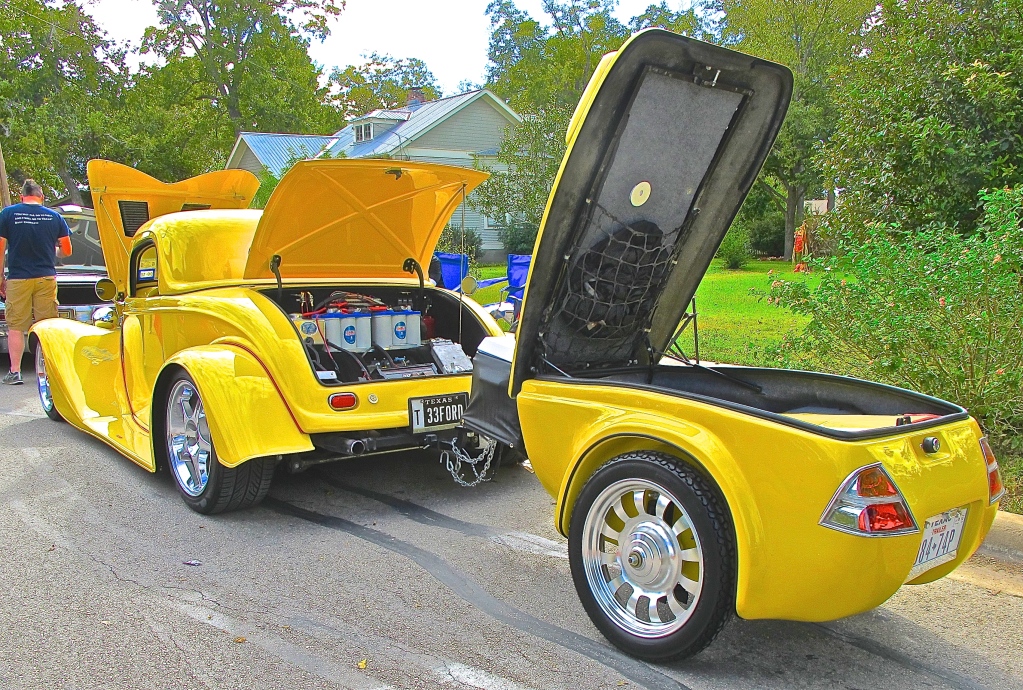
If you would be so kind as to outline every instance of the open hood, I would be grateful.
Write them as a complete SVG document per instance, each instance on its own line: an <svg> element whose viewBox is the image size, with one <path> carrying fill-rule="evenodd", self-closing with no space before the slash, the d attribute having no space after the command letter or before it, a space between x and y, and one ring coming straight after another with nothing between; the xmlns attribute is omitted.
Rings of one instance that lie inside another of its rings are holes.
<svg viewBox="0 0 1023 690"><path fill-rule="evenodd" d="M762 166L783 121L792 91L792 75L786 67L654 28L632 36L617 52L604 57L584 92L567 132L568 147L545 210L527 283L509 390L515 396L524 380L540 372L572 372L587 368L609 368L646 360L667 348L701 279Z"/></svg>
<svg viewBox="0 0 1023 690"><path fill-rule="evenodd" d="M473 169L395 160L308 160L299 162L285 174L269 200L253 238L244 273L245 279L274 278L270 263L275 255L280 257L279 271L283 278L408 278L402 267L408 257L416 260L425 272L443 228L465 196L489 176Z"/></svg>
<svg viewBox="0 0 1023 690"><path fill-rule="evenodd" d="M126 292L128 258L133 237L141 226L153 218L175 212L205 209L246 209L259 186L259 180L250 172L243 170L228 170L212 172L171 184L164 183L133 168L107 160L93 159L88 162L87 172L95 208L95 214L107 271L121 293Z"/></svg>

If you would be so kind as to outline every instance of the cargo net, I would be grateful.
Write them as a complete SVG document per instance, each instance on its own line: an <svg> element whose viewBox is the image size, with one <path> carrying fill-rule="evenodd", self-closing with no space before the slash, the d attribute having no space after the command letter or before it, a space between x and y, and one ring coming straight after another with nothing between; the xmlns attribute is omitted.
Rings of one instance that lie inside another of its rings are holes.
<svg viewBox="0 0 1023 690"><path fill-rule="evenodd" d="M550 329L547 340L548 352L571 352L570 341L581 335L589 340L634 342L649 326L649 319L668 273L681 227L666 233L654 222L643 220L625 224L597 203L587 236L597 235L598 240L575 257L568 271L566 286L553 315L562 327Z"/></svg>

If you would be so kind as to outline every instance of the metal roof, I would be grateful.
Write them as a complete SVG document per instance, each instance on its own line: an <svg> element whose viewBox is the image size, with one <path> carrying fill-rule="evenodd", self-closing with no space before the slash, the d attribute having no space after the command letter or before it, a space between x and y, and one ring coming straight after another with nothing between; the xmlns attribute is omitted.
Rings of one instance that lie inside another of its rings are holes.
<svg viewBox="0 0 1023 690"><path fill-rule="evenodd" d="M461 108L486 95L511 119L519 121L519 116L497 97L485 90L476 90L450 97L422 103L413 109L407 108L373 111L357 118L350 124L331 136L283 134L242 133L240 137L269 171L278 178L298 159L322 157L336 158L340 157L351 158L387 157L393 154ZM392 128L374 132L373 139L358 143L354 141L353 124L373 118L397 120Z"/></svg>
<svg viewBox="0 0 1023 690"><path fill-rule="evenodd" d="M279 178L296 160L314 157L335 139L330 136L242 132L240 137L270 173Z"/></svg>

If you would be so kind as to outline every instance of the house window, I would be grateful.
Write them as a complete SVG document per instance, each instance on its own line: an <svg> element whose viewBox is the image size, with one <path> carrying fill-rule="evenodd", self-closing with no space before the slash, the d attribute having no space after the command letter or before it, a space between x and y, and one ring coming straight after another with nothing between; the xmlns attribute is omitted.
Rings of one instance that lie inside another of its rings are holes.
<svg viewBox="0 0 1023 690"><path fill-rule="evenodd" d="M373 138L372 129L372 124L368 123L369 124L357 125L354 126L354 130L355 142L358 143L371 140Z"/></svg>

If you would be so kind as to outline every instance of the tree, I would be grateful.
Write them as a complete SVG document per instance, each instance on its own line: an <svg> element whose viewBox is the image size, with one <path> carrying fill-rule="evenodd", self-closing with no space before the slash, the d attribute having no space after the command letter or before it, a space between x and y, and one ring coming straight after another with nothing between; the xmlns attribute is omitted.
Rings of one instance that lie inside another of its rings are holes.
<svg viewBox="0 0 1023 690"><path fill-rule="evenodd" d="M232 0L216 3L205 0L154 0L161 26L146 29L143 46L170 62L194 60L202 67L194 72L201 80L202 94L214 107L223 109L237 134L245 129L286 130L300 132L325 131L337 123L337 116L324 103L325 90L319 86L320 70L310 60L307 50L309 39L324 39L329 32L328 19L341 14L344 0ZM294 20L296 15L302 19L297 25Z"/></svg>
<svg viewBox="0 0 1023 690"><path fill-rule="evenodd" d="M492 177L474 192L469 202L479 211L490 217L508 220L505 245L527 251L532 247L549 193L566 148L565 133L574 108L601 57L606 53L617 49L629 34L628 29L611 14L616 3L609 0L571 0L564 2L544 0L543 7L550 26L544 26L516 7L512 0L493 0L486 9L492 26L487 74L488 87L509 102L523 117L523 124L509 128L494 165L477 164L492 173Z"/></svg>
<svg viewBox="0 0 1023 690"><path fill-rule="evenodd" d="M334 103L344 119L350 119L377 109L391 109L405 106L408 92L413 89L419 89L426 100L433 100L440 97L441 93L433 74L422 60L411 58L397 59L391 56L372 53L366 57L365 63L344 68L335 68L330 77Z"/></svg>
<svg viewBox="0 0 1023 690"><path fill-rule="evenodd" d="M478 161L477 166L491 172L491 178L473 192L469 200L471 205L482 214L492 218L507 219L507 229L503 238L506 249L513 252L526 253L531 251L548 197L566 148L564 133L572 111L553 102L526 115L522 123L508 131L497 154L497 165L488 166Z"/></svg>
<svg viewBox="0 0 1023 690"><path fill-rule="evenodd" d="M107 135L108 113L113 109L124 74L123 55L104 39L99 29L76 2L52 6L40 0L5 0L5 10L0 17L0 133L4 138L8 172L16 180L34 176L52 198L67 192L77 204L83 201L79 188L85 183L85 164L89 158L101 155L109 148L110 141Z"/></svg>
<svg viewBox="0 0 1023 690"><path fill-rule="evenodd" d="M869 224L896 225L908 232L933 224L959 227L971 233L982 210L977 200L979 189L1019 186L1023 181L1023 114L1019 106L1023 90L1023 21L1018 2L1004 0L976 3L942 1L928 2L882 2L866 38L866 51L838 75L835 133L821 155L829 173L845 189L834 223L844 230L861 232Z"/></svg>
<svg viewBox="0 0 1023 690"><path fill-rule="evenodd" d="M634 32L653 27L661 28L691 37L701 38L706 40L712 38L708 33L704 14L697 11L697 5L693 5L688 9L675 11L670 9L667 2L662 1L658 4L650 4L645 11L630 20L629 25Z"/></svg>
<svg viewBox="0 0 1023 690"><path fill-rule="evenodd" d="M606 53L617 49L629 34L628 29L611 15L616 3L611 0L571 0L567 2L543 1L544 12L551 26L545 27L517 8L511 0L493 0L486 9L492 26L487 74L488 87L502 97L508 99L514 109L524 112L546 107L553 102L564 108L573 108L601 57Z"/></svg>
<svg viewBox="0 0 1023 690"><path fill-rule="evenodd" d="M830 136L833 120L831 101L835 84L828 77L853 58L861 41L861 30L875 4L874 0L713 0L707 8L720 14L718 30L721 41L746 52L787 65L794 73L794 89L792 101L786 120L764 168L760 181L784 208L786 217L785 258L791 258L794 232L802 220L804 200L809 191L818 192L830 186L814 156L815 150L826 142Z"/></svg>

